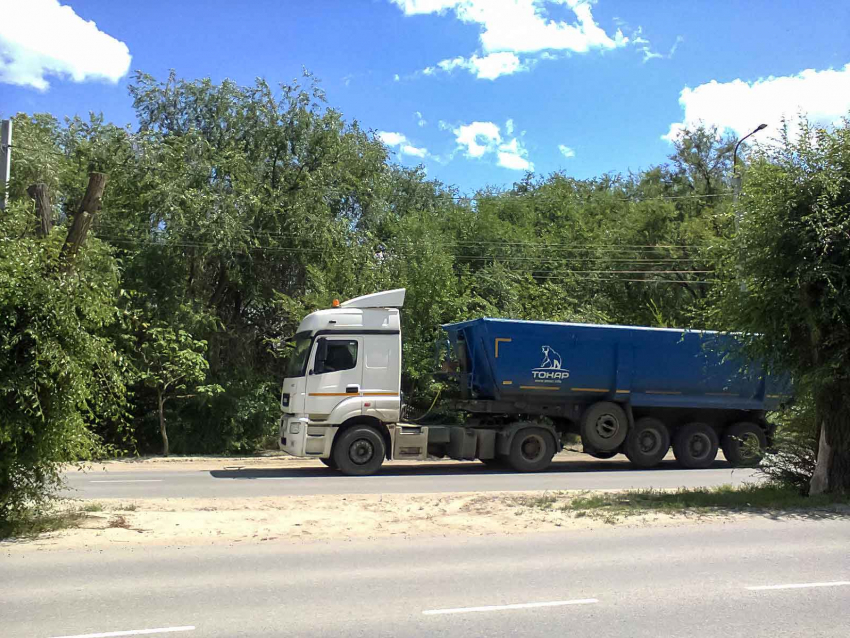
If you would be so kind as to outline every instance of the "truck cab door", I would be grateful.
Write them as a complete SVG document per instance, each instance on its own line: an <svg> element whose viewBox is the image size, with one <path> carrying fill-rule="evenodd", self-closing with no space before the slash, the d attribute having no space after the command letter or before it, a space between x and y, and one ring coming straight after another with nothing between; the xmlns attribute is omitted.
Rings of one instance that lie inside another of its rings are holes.
<svg viewBox="0 0 850 638"><path fill-rule="evenodd" d="M317 339L308 367L307 382L306 412L312 420L326 419L340 403L354 397L360 397L363 368L363 337L338 336L328 336Z"/></svg>

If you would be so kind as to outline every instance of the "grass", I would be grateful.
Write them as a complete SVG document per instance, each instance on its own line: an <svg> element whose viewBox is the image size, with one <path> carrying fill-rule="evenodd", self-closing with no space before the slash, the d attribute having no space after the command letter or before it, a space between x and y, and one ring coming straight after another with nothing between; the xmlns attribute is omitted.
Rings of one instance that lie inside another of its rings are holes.
<svg viewBox="0 0 850 638"><path fill-rule="evenodd" d="M725 486L710 488L681 488L675 491L653 490L632 490L623 492L572 494L562 492L518 499L517 505L540 510L561 512L570 514L575 518L587 517L600 518L607 523L616 522L611 518L657 513L672 514L723 514L748 512L820 517L829 515L850 517L850 496L822 495L814 497L802 497L795 489L763 485Z"/></svg>
<svg viewBox="0 0 850 638"><path fill-rule="evenodd" d="M31 539L45 533L76 527L82 523L86 517L85 509L69 508L56 508L48 511L33 511L27 512L10 521L4 521L0 529L0 540Z"/></svg>

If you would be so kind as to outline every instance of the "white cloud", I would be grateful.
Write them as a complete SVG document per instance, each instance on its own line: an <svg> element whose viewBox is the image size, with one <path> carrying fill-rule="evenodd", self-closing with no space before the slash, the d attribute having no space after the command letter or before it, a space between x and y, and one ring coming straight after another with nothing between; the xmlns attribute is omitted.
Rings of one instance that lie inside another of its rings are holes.
<svg viewBox="0 0 850 638"><path fill-rule="evenodd" d="M394 74L394 78L393 78L395 82L399 82L400 80L400 75L398 74Z"/></svg>
<svg viewBox="0 0 850 638"><path fill-rule="evenodd" d="M527 151L522 145L517 138L514 138L508 143L500 145L497 151L498 163L501 166L509 169L527 171L533 170L533 165L527 158Z"/></svg>
<svg viewBox="0 0 850 638"><path fill-rule="evenodd" d="M584 53L592 49L611 49L626 45L628 40L619 29L610 35L596 23L592 15L592 0L390 0L408 15L453 12L460 21L479 25L481 46L486 53L506 51L531 53L550 49ZM547 11L549 5L564 6L573 12L576 20L569 22L550 18Z"/></svg>
<svg viewBox="0 0 850 638"><path fill-rule="evenodd" d="M46 76L67 77L76 82L91 80L104 80L116 82L129 71L131 57L126 44L99 30L94 21L87 21L77 15L71 7L59 5L58 0L27 0L23 2L11 2L4 0L0 11L0 82L45 90L50 87Z"/></svg>
<svg viewBox="0 0 850 638"><path fill-rule="evenodd" d="M652 50L648 40L640 36L641 31L639 28L632 39L632 43L643 53L643 64L653 59L671 59L675 53L679 45L685 40L681 35L677 36L673 44L666 55Z"/></svg>
<svg viewBox="0 0 850 638"><path fill-rule="evenodd" d="M481 122L477 121L467 125L462 125L452 131L455 133L457 143L459 147L465 147L465 153L467 157L480 158L486 153L494 151L496 147L501 141L501 136L499 126L491 122Z"/></svg>
<svg viewBox="0 0 850 638"><path fill-rule="evenodd" d="M426 148L422 147L417 147L410 143L406 136L397 132L393 132L379 131L377 134L378 138L387 146L396 150L400 158L406 155L420 158L424 158L428 156L428 152Z"/></svg>
<svg viewBox="0 0 850 638"><path fill-rule="evenodd" d="M738 135L749 133L760 123L767 123L770 131L778 132L783 117L793 121L800 112L806 115L811 121L822 124L836 123L850 111L850 62L841 69L818 70L808 69L791 76L770 77L751 82L738 79L723 84L714 80L696 87L683 89L678 100L684 111L683 121L672 123L667 134L661 137L669 141L676 139L684 128L694 126L701 122L716 126L722 131L730 129ZM767 141L769 136L762 134L761 141Z"/></svg>
<svg viewBox="0 0 850 638"><path fill-rule="evenodd" d="M417 111L413 113L417 120L417 124L419 127L423 127L427 126L427 120L425 120L421 112Z"/></svg>
<svg viewBox="0 0 850 638"><path fill-rule="evenodd" d="M473 74L479 79L485 79L494 80L498 77L528 70L528 65L522 62L515 54L508 52L499 52L480 57L474 53L469 59L462 56L440 61L434 66L427 67L421 72L426 75L432 75L439 71L450 73L457 69L463 69Z"/></svg>
<svg viewBox="0 0 850 638"><path fill-rule="evenodd" d="M566 158L571 158L575 157L575 153L574 149L563 144L559 144L558 148L562 155Z"/></svg>
<svg viewBox="0 0 850 638"><path fill-rule="evenodd" d="M463 150L465 157L479 159L489 155L495 155L498 165L509 169L528 171L533 170L533 164L527 159L528 153L518 138L513 138L504 142L499 126L492 122L483 122L477 121L466 125L461 125L452 130L455 135L458 148Z"/></svg>
<svg viewBox="0 0 850 638"><path fill-rule="evenodd" d="M506 128L506 132L508 135L512 135L514 130L514 123L513 119L509 118L506 122L505 127Z"/></svg>

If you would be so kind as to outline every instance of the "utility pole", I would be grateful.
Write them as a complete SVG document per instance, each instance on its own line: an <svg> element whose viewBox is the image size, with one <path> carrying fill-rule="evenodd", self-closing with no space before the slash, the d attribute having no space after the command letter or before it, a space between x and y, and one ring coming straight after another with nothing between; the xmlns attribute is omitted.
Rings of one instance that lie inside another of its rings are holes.
<svg viewBox="0 0 850 638"><path fill-rule="evenodd" d="M12 119L0 121L0 210L5 210L10 176L11 162L12 126Z"/></svg>

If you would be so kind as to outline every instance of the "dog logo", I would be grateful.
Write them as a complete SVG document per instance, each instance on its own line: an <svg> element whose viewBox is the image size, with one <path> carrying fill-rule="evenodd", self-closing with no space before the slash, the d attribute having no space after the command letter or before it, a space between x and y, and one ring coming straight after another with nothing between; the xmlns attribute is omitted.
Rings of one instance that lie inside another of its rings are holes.
<svg viewBox="0 0 850 638"><path fill-rule="evenodd" d="M569 371L562 368L563 365L562 356L549 345L542 345L542 352L543 358L540 365L532 370L532 374L535 381L549 383L560 383L565 379L570 377Z"/></svg>

